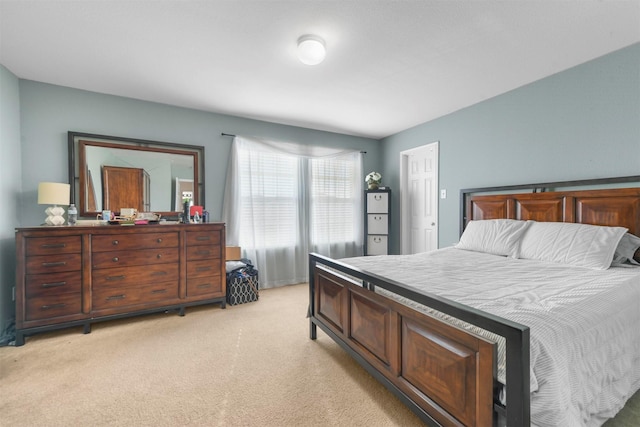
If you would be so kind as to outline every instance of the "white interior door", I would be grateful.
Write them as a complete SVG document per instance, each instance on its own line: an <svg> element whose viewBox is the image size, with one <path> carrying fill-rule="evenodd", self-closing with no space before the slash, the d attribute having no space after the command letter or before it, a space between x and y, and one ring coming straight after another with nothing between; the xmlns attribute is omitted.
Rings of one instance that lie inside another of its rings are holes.
<svg viewBox="0 0 640 427"><path fill-rule="evenodd" d="M183 198L183 193L190 193L190 197L193 197L194 187L194 179L182 179L176 176L175 181L176 181L175 186L175 211L181 212L183 208L182 202Z"/></svg>
<svg viewBox="0 0 640 427"><path fill-rule="evenodd" d="M430 144L413 149L400 152L401 188L401 213L400 217L401 225L401 254L410 254L434 250L438 248L438 141Z"/></svg>

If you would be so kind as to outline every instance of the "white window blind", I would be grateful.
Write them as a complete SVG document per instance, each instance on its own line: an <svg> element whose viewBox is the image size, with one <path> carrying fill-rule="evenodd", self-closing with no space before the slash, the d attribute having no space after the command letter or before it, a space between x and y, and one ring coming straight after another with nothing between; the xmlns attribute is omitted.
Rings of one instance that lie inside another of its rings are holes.
<svg viewBox="0 0 640 427"><path fill-rule="evenodd" d="M356 223L352 219L361 213L360 200L353 184L357 167L353 159L310 159L311 191L311 244L345 242L353 242L358 240Z"/></svg>
<svg viewBox="0 0 640 427"><path fill-rule="evenodd" d="M250 246L265 247L284 247L296 244L298 213L298 202L299 192L297 180L298 172L298 158L266 152L253 153L247 149L239 151L241 182L247 184L241 186L242 206L246 207L241 212L240 245L246 247Z"/></svg>

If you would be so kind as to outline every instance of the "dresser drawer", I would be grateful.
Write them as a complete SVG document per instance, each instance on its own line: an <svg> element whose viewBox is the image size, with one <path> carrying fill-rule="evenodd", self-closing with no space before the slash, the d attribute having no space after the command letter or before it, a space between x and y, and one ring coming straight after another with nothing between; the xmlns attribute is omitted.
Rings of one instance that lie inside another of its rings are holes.
<svg viewBox="0 0 640 427"><path fill-rule="evenodd" d="M26 258L26 275L60 272L71 271L77 271L81 269L81 261L82 257L80 253L74 254L45 255L39 256L31 256Z"/></svg>
<svg viewBox="0 0 640 427"><path fill-rule="evenodd" d="M221 252L221 245L214 246L208 245L210 246L189 246L187 249L187 260L200 260L216 258L220 258Z"/></svg>
<svg viewBox="0 0 640 427"><path fill-rule="evenodd" d="M81 295L78 291L77 293L62 294L54 297L45 297L31 298L27 301L26 308L26 320L30 321L33 320L45 319L76 314L81 313Z"/></svg>
<svg viewBox="0 0 640 427"><path fill-rule="evenodd" d="M221 239L221 232L217 230L213 231L190 231L186 233L186 241L188 246L205 245L220 245Z"/></svg>
<svg viewBox="0 0 640 427"><path fill-rule="evenodd" d="M92 310L100 310L136 305L152 302L165 301L172 301L178 298L178 283L174 281L133 287L126 287L122 288L116 287L109 287L94 289L92 297Z"/></svg>
<svg viewBox="0 0 640 427"><path fill-rule="evenodd" d="M210 294L213 296L222 295L222 281L220 276L212 276L210 277L201 277L191 278L187 279L187 297L190 297Z"/></svg>
<svg viewBox="0 0 640 427"><path fill-rule="evenodd" d="M179 265L176 263L172 264L159 264L144 266L121 267L106 269L99 269L92 271L92 285L94 291L102 287L121 287L130 286L134 287L141 284L145 284L168 281L174 281L177 283L179 275Z"/></svg>
<svg viewBox="0 0 640 427"><path fill-rule="evenodd" d="M127 250L178 247L178 233L141 233L139 234L105 235L92 236L92 252L104 252L120 250Z"/></svg>
<svg viewBox="0 0 640 427"><path fill-rule="evenodd" d="M66 293L76 293L81 291L81 274L78 270L72 272L68 272L48 274L26 275L26 294L27 298L33 298L45 296L54 296Z"/></svg>
<svg viewBox="0 0 640 427"><path fill-rule="evenodd" d="M92 254L92 265L94 269L132 266L168 263L177 263L179 260L179 255L178 248L160 248L154 249L132 251L102 252Z"/></svg>
<svg viewBox="0 0 640 427"><path fill-rule="evenodd" d="M81 236L62 236L60 237L49 237L25 238L26 254L28 256L45 255L53 255L65 253L81 253Z"/></svg>
<svg viewBox="0 0 640 427"><path fill-rule="evenodd" d="M221 272L221 259L210 259L206 260L191 261L187 262L187 278L203 277L214 276L220 276Z"/></svg>

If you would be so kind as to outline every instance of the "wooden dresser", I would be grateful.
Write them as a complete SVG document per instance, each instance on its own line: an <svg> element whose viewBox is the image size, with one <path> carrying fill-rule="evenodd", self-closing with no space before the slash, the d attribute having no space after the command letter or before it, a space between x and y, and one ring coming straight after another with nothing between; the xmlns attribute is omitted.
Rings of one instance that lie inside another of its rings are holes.
<svg viewBox="0 0 640 427"><path fill-rule="evenodd" d="M84 332L89 334L91 323L123 317L174 309L184 316L185 307L218 302L225 309L226 293L225 262L225 223L203 224L148 225L122 226L117 225L42 227L20 228L16 230L16 346L24 345L24 336L40 332L73 326L84 326Z"/></svg>

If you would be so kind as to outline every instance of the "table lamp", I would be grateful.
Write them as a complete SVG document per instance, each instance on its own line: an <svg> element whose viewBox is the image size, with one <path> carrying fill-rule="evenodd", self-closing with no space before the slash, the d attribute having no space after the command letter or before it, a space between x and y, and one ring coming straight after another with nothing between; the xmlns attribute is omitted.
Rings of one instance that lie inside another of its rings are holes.
<svg viewBox="0 0 640 427"><path fill-rule="evenodd" d="M47 225L54 226L63 225L65 221L63 215L65 211L63 208L57 205L69 205L70 199L70 184L47 182L41 182L38 186L38 204L53 205L48 207L45 211L47 215L45 222Z"/></svg>

